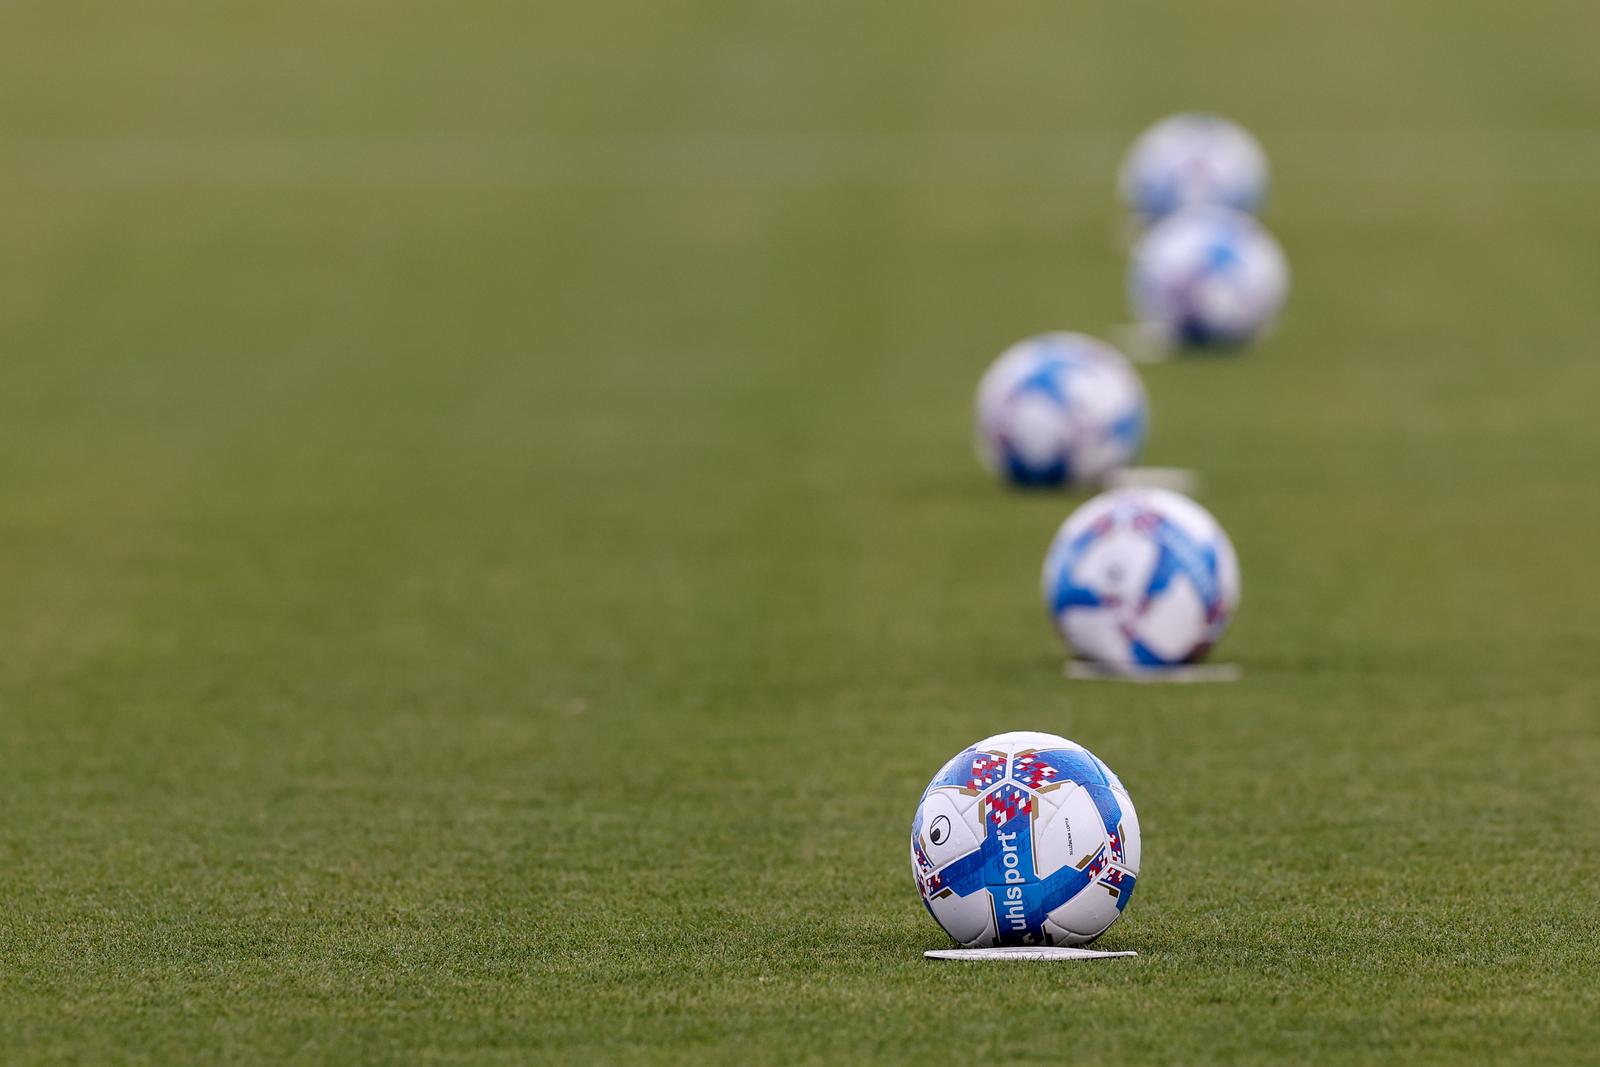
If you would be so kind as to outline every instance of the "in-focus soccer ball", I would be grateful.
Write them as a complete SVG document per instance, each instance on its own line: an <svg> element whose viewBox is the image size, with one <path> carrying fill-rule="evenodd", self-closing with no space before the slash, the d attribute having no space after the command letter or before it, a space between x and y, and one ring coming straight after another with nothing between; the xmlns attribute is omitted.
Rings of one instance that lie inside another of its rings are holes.
<svg viewBox="0 0 1600 1067"><path fill-rule="evenodd" d="M1172 115L1149 128L1135 143L1124 160L1119 177L1119 190L1124 203L1142 219L1153 220L1185 207L1216 205L1254 213L1264 204L1269 184L1267 158L1255 138L1243 128L1222 116L1198 113Z"/></svg>
<svg viewBox="0 0 1600 1067"><path fill-rule="evenodd" d="M1131 365L1114 347L1082 334L1061 332L1037 336L1016 344L1002 354L983 376L975 399L979 454L996 474L1020 486L1046 486L1091 483L1135 460L1142 446L1147 422L1147 399L1142 383Z"/></svg>
<svg viewBox="0 0 1600 1067"><path fill-rule="evenodd" d="M1114 666L1165 667L1198 661L1224 634L1241 598L1238 562L1230 540L1210 513L1189 498L1166 489L1128 488L1104 493L1083 504L1063 524L1049 549L1043 571L1043 595L1058 631L1078 656Z"/></svg>
<svg viewBox="0 0 1600 1067"><path fill-rule="evenodd" d="M1251 215L1216 207L1184 210L1166 217L1140 239L1135 248L1130 273L1130 297L1139 320L1157 327L1171 342L1193 346L1237 346L1256 339L1275 321L1286 299L1289 281L1288 264L1279 243Z"/></svg>
<svg viewBox="0 0 1600 1067"><path fill-rule="evenodd" d="M1096 939L1119 917L1132 895L1140 863L1140 830L1133 803L1118 777L1092 753L1070 740L1047 733L1013 732L986 738L953 757L935 776L923 794L911 828L911 863L919 891L928 910L951 937L966 947L1034 944L1083 945Z"/></svg>

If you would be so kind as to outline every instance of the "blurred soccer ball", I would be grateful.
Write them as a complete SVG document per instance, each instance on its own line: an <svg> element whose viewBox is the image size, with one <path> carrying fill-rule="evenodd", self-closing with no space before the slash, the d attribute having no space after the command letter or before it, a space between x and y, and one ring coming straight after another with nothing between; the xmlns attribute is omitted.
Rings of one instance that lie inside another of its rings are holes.
<svg viewBox="0 0 1600 1067"><path fill-rule="evenodd" d="M1210 513L1189 498L1162 488L1118 489L1093 498L1075 511L1060 528L1047 554L1043 574L1043 594L1057 630L1080 657L1118 666L1157 668L1198 661L1223 636L1240 601L1240 579L1237 558L1228 537Z"/></svg>
<svg viewBox="0 0 1600 1067"><path fill-rule="evenodd" d="M1038 486L1091 483L1134 460L1143 446L1147 417L1147 400L1140 378L1126 359L1111 346L1080 333L1047 333L1021 342L1004 352L981 378L976 400L978 444L983 460L997 475L1019 485Z"/></svg>
<svg viewBox="0 0 1600 1067"><path fill-rule="evenodd" d="M1045 733L1013 732L986 738L958 754L941 769L924 792L912 825L910 863L925 906L950 936L967 947L1033 944L1083 945L1094 940L1118 918L1133 894L1140 862L1140 829L1131 798L1115 774L1088 750L1065 738Z"/></svg>
<svg viewBox="0 0 1600 1067"><path fill-rule="evenodd" d="M1170 342L1194 346L1231 346L1244 344L1260 336L1276 319L1286 299L1289 281L1288 265L1280 245L1255 218L1226 208L1187 209L1166 217L1139 240L1134 252L1130 275L1130 298L1141 321L1157 327Z"/></svg>
<svg viewBox="0 0 1600 1067"><path fill-rule="evenodd" d="M1151 127L1138 139L1123 161L1119 178L1119 191L1126 205L1139 216L1149 221L1186 207L1217 205L1253 213L1263 205L1270 181L1266 157L1256 139L1236 123L1216 115L1189 113L1170 116Z"/></svg>

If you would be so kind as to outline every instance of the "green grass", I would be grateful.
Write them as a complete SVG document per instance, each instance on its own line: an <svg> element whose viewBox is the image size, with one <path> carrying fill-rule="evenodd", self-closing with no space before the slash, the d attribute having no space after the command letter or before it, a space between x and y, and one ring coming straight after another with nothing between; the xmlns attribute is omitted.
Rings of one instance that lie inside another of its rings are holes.
<svg viewBox="0 0 1600 1067"><path fill-rule="evenodd" d="M0 7L0 1061L28 1062L1061 1061L1172 1063L1595 1062L1600 1013L1600 681L1595 673L1600 379L1600 72L1592 61L1600 9L1581 3L1064 4L623 2L589 4L20 0ZM1279 175L1270 218L1294 260L1297 288L1281 334L1247 358L1152 367L1153 463L1197 467L1242 556L1246 601L1221 654L1246 666L1240 685L1168 689L1067 683L1034 592L1039 559L1070 499L1000 492L971 458L967 404L978 373L1004 344L1040 328L1104 329L1124 315L1110 180L1121 147L1163 111L1202 105L1232 113L1261 133ZM1136 961L1004 971L923 961L945 939L916 900L904 838L921 786L946 757L982 735L1021 727L1067 733L1116 767L1139 804L1146 856L1136 899L1104 941Z"/></svg>

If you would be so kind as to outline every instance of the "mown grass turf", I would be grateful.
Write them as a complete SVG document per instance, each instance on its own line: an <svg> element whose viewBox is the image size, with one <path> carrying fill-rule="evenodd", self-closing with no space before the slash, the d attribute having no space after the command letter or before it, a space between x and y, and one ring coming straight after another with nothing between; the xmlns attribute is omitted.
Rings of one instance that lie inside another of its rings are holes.
<svg viewBox="0 0 1600 1067"><path fill-rule="evenodd" d="M1116 1063L1594 1061L1600 1009L1600 725L1596 707L1600 180L1598 8L1574 3L1052 4L856 3L160 2L129 5L23 0L0 14L0 1061L332 1062L1103 1060ZM1104 329L1123 315L1110 181L1120 148L1152 117L1189 105L1230 111L1262 134L1280 177L1270 218L1292 255L1298 289L1281 335L1247 358L1152 367L1153 462L1198 467L1244 562L1245 605L1220 655L1246 665L1243 683L1200 689L1068 684L1034 593L1040 555L1071 500L1003 493L970 456L967 402L978 372L1002 345L1040 328ZM1146 833L1138 896L1103 943L1142 955L1106 965L1000 970L924 962L945 940L915 898L904 837L920 788L946 757L982 735L1016 727L1060 731L1094 748L1132 788Z"/></svg>

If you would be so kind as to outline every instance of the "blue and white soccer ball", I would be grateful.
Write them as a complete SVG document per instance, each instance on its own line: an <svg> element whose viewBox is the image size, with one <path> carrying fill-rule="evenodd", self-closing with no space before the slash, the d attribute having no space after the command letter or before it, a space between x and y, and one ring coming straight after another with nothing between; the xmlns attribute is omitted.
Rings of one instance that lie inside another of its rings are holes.
<svg viewBox="0 0 1600 1067"><path fill-rule="evenodd" d="M1241 126L1223 117L1198 112L1173 115L1150 127L1135 143L1123 161L1119 178L1119 192L1125 204L1147 222L1184 208L1198 206L1222 206L1255 213L1265 202L1270 180L1267 159L1257 140Z"/></svg>
<svg viewBox="0 0 1600 1067"><path fill-rule="evenodd" d="M1289 278L1287 261L1279 243L1254 217L1229 209L1212 207L1185 210L1168 216L1143 236L1135 247L1130 273L1130 298L1139 320L1158 329L1170 342L1192 346L1238 346L1258 338L1275 322L1287 297Z"/></svg>
<svg viewBox="0 0 1600 1067"><path fill-rule="evenodd" d="M1238 606L1241 588L1238 563L1231 541L1211 514L1186 496L1163 488L1127 488L1104 493L1083 504L1062 525L1049 549L1043 571L1043 595L1059 633L1077 656L1117 667L1160 668L1199 661L1223 635Z"/></svg>
<svg viewBox="0 0 1600 1067"><path fill-rule="evenodd" d="M954 757L935 776L923 794L912 825L910 862L924 905L949 935L967 948L1006 945L1081 945L1095 940L1122 914L1134 890L1140 863L1140 830L1133 803L1118 777L1092 753L1070 740L1048 733L1016 732L987 737Z"/></svg>
<svg viewBox="0 0 1600 1067"><path fill-rule="evenodd" d="M1021 486L1047 486L1091 483L1134 461L1143 445L1147 420L1147 400L1143 385L1130 363L1114 347L1083 334L1060 332L1033 337L1007 349L982 377L976 399L978 447L984 462L999 476Z"/></svg>

